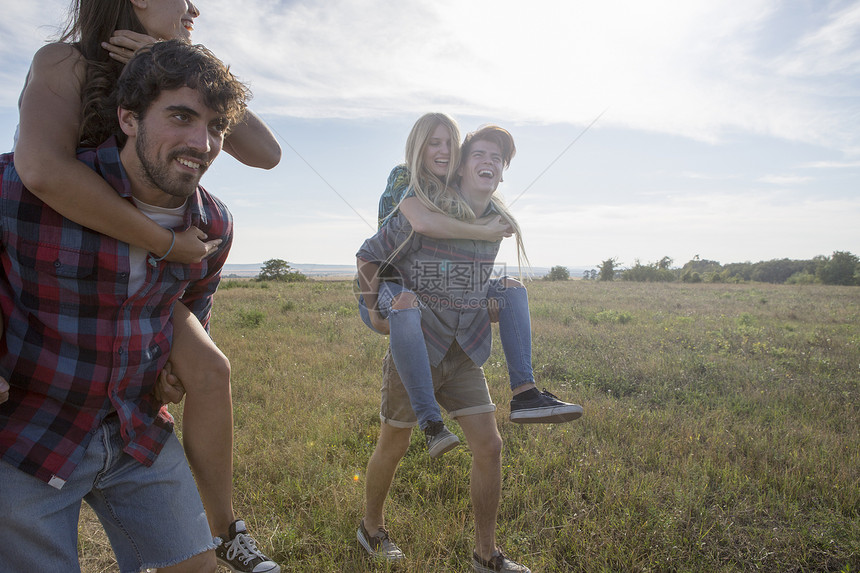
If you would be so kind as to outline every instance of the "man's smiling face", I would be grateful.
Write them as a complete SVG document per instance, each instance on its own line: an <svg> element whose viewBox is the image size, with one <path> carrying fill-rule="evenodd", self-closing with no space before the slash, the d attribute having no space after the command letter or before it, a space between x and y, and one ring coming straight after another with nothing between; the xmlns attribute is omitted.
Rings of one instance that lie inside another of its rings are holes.
<svg viewBox="0 0 860 573"><path fill-rule="evenodd" d="M125 165L133 183L133 192L137 198L150 204L168 207L181 205L187 197L194 193L204 172L221 150L228 122L223 116L206 106L200 93L193 89L185 87L162 92L146 112L143 118L133 118L136 128L133 134L135 155L132 159L137 166Z"/></svg>
<svg viewBox="0 0 860 573"><path fill-rule="evenodd" d="M495 191L502 177L502 171L504 166L502 151L497 143L486 140L473 141L457 172L461 176L460 189L466 195L479 197L483 200L487 200Z"/></svg>

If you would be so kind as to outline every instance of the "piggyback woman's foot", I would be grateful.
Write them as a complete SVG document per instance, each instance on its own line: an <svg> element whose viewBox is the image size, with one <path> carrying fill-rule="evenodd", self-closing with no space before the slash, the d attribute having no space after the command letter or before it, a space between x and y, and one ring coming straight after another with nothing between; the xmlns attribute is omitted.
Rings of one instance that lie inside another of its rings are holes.
<svg viewBox="0 0 860 573"><path fill-rule="evenodd" d="M542 391L532 388L513 397L510 404L511 411L510 420L516 423L562 423L577 420L584 412L580 405L562 401L545 389Z"/></svg>

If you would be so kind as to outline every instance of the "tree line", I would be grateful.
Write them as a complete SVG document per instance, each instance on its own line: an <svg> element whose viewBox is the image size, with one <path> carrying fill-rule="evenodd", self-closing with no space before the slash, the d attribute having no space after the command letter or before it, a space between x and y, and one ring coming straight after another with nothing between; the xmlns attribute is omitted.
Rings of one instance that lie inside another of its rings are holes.
<svg viewBox="0 0 860 573"><path fill-rule="evenodd" d="M616 258L603 260L598 268L584 271L582 279L604 281L621 280L641 282L683 282L692 283L705 282L718 283L763 282L775 284L815 284L860 286L860 257L846 251L836 251L830 256L817 256L809 260L775 259L766 261L722 264L717 261L701 259L698 255L681 267L672 267L673 259L664 257L658 261L644 264L637 260L631 268L621 268ZM565 267L556 266L543 278L547 280L567 280L569 273Z"/></svg>

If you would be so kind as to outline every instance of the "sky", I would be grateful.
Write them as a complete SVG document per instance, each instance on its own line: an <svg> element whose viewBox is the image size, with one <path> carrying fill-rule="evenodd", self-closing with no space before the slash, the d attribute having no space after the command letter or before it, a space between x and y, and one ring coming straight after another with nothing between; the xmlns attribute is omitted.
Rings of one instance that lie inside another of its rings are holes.
<svg viewBox="0 0 860 573"><path fill-rule="evenodd" d="M860 1L802 0L593 1L423 0L201 0L192 40L213 50L255 94L250 107L271 126L283 148L281 164L269 171L249 168L223 153L203 178L202 185L226 202L235 216L235 241L228 263L251 264L277 258L296 264L352 264L360 244L375 231L377 201L392 167L403 161L405 140L416 118L432 110L454 115L464 134L485 123L497 123L513 133L518 150L499 190L517 216L532 266L591 268L612 257L623 267L654 262L668 255L678 267L694 257L728 263L786 258L806 259L839 251L860 252ZM10 150L17 120L17 101L33 52L53 37L64 18L67 0L3 1L0 23L0 147ZM517 265L514 243L504 242L496 262Z"/></svg>

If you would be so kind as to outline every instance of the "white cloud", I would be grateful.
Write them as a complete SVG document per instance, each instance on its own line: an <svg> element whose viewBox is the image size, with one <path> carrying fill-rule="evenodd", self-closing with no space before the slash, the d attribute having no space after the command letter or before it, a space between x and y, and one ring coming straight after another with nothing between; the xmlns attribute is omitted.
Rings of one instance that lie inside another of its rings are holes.
<svg viewBox="0 0 860 573"><path fill-rule="evenodd" d="M815 76L819 77L832 74L853 75L860 73L860 3L854 3L831 15L825 25L818 29L812 30L799 40L795 49L784 57L781 72L804 77Z"/></svg>
<svg viewBox="0 0 860 573"><path fill-rule="evenodd" d="M494 0L415 0L408 2L333 0L318 3L276 0L208 0L202 3L194 40L205 43L250 82L256 94L255 108L264 114L314 118L349 118L418 113L434 108L457 114L504 118L509 122L522 121L585 124L603 109L610 108L600 123L715 141L731 131L751 132L844 149L856 147L860 124L857 72L860 67L860 4L816 6L816 18L785 41L792 47L774 57L768 57L763 32L791 7L774 0L679 2L667 0L588 3L533 0L528 3ZM43 4L16 2L7 7L0 28L0 57L18 67L4 67L4 74L22 75L21 53L29 55L60 21L66 2L49 0Z"/></svg>
<svg viewBox="0 0 860 573"><path fill-rule="evenodd" d="M802 165L801 167L821 169L846 169L844 168L853 169L860 168L860 161L820 161L816 162L813 162Z"/></svg>
<svg viewBox="0 0 860 573"><path fill-rule="evenodd" d="M622 126L715 141L727 132L742 131L845 148L855 142L859 129L856 104L835 102L841 93L858 89L856 80L819 94L809 80L811 74L854 71L860 54L857 45L860 4L824 16L822 27L802 30L788 54L768 57L761 36L781 10L792 9L773 0L745 0L678 3L674 1L581 3L534 0L528 4L498 0L385 2L379 1L330 0L324 3L274 2L237 3L226 0L213 0L204 5L196 36L237 67L238 74L252 79L261 111L303 117L364 117L392 113L417 113L436 107L457 114L503 117L508 121L588 123L602 109L610 108L600 124ZM813 67L827 60L828 70Z"/></svg>
<svg viewBox="0 0 860 573"><path fill-rule="evenodd" d="M814 179L810 177L789 175L768 175L758 178L758 181L765 183L777 185L796 185L806 183Z"/></svg>
<svg viewBox="0 0 860 573"><path fill-rule="evenodd" d="M276 258L287 258L294 263L314 263L351 264L355 263L355 254L365 239L372 234L364 222L354 217L336 217L329 213L319 214L308 214L297 216L284 215L276 224L262 224L259 220L247 221L237 218L235 222L235 241L228 261L232 263L254 263ZM375 220L374 214L370 220Z"/></svg>
<svg viewBox="0 0 860 573"><path fill-rule="evenodd" d="M49 0L48 5L36 2L8 2L4 3L0 20L0 60L3 64L0 74L0 106L17 106L17 101L24 82L32 55L49 39L57 36L64 13L64 6L58 2L52 7Z"/></svg>

